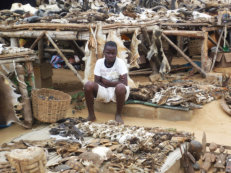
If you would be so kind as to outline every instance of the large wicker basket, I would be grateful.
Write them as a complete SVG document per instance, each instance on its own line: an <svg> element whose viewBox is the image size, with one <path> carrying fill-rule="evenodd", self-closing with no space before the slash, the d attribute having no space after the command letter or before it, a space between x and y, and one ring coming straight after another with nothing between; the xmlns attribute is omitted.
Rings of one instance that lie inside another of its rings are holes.
<svg viewBox="0 0 231 173"><path fill-rule="evenodd" d="M71 96L63 92L51 89L50 89L42 88L44 89L33 90L32 93L32 98L33 114L36 119L42 122L54 123L55 122L63 118L65 118L66 113L70 105L71 100Z"/></svg>

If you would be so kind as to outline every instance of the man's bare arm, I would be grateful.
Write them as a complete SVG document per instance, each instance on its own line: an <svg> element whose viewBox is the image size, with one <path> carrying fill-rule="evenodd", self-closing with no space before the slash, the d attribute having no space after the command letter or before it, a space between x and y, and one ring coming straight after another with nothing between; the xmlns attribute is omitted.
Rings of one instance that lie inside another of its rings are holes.
<svg viewBox="0 0 231 173"><path fill-rule="evenodd" d="M120 80L115 82L111 81L110 81L102 77L101 80L101 81L104 85L106 87L114 87L119 84L121 83L127 86L127 74L123 74L125 75L120 75L119 79Z"/></svg>
<svg viewBox="0 0 231 173"><path fill-rule="evenodd" d="M94 78L95 83L99 84L100 85L105 87L105 85L103 84L101 79L102 77L95 75Z"/></svg>

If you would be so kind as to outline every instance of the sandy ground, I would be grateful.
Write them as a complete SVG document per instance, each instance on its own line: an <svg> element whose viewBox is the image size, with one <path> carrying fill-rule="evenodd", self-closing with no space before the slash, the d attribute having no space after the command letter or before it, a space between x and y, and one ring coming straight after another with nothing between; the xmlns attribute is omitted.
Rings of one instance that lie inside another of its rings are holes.
<svg viewBox="0 0 231 173"><path fill-rule="evenodd" d="M231 117L229 116L220 108L219 101L214 101L210 103L205 105L204 105L203 109L199 109L194 111L194 115L191 121L179 121L175 122L163 120L153 120L141 118L129 117L123 117L125 124L130 125L135 125L149 127L153 127L172 128L176 129L180 131L185 131L194 133L197 140L201 141L203 132L205 132L207 137L207 142L214 142L218 144L227 145L231 145L231 129L230 131L231 123ZM25 133L30 131L16 125L4 129L0 129L0 134L1 138L0 143L7 142L21 134ZM115 118L113 114L109 114L98 112L96 112L97 122L104 122ZM67 116L74 117L87 117L87 110L85 109L78 111L73 115L70 108L68 112Z"/></svg>
<svg viewBox="0 0 231 173"><path fill-rule="evenodd" d="M202 135L204 131L206 133L208 142L215 142L218 144L227 145L231 145L231 117L226 114L221 108L218 101L214 101L208 104L204 105L203 109L198 109L194 111L194 115L191 121L180 121L175 122L162 120L154 120L138 118L130 117L123 117L125 124L131 125L135 125L151 127L174 128L181 131L185 131L194 133L197 140L201 141ZM54 88L73 93L78 91L82 89L82 85L80 83L76 78L72 72L64 69L59 70L55 70L53 80L54 84ZM21 134L28 132L28 131L17 125L12 126L4 129L0 129L0 143L7 142ZM114 114L108 114L96 112L97 122L104 122L114 118ZM87 117L87 110L85 109L78 111L73 115L71 109L70 109L67 116L83 117ZM141 81L145 81L145 76L138 79Z"/></svg>

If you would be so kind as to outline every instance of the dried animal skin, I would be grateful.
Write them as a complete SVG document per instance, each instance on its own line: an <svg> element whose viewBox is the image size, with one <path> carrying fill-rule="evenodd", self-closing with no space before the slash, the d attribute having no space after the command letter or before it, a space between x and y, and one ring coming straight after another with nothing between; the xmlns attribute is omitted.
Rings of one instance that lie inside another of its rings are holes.
<svg viewBox="0 0 231 173"><path fill-rule="evenodd" d="M101 166L100 165L102 164L103 160L101 160L101 158L98 154L91 152L85 152L79 155L79 159L82 164L86 166L95 165Z"/></svg>
<svg viewBox="0 0 231 173"><path fill-rule="evenodd" d="M180 105L186 107L192 108L196 108L196 107L200 108L201 107L196 105L201 104L209 103L216 98L212 94L215 93L219 90L219 87L212 87L208 86L204 88L199 85L179 86L175 84L175 86L172 86L168 85L166 89L166 87L159 88L160 92L155 92L153 99L151 99L153 103L171 105Z"/></svg>
<svg viewBox="0 0 231 173"><path fill-rule="evenodd" d="M103 53L104 47L106 40L106 35L102 33L102 23L100 22L97 26L96 32L97 48L97 59L103 58Z"/></svg>
<svg viewBox="0 0 231 173"><path fill-rule="evenodd" d="M90 5L91 9L98 10L99 10L101 6L105 6L105 3L103 1L97 0L89 0Z"/></svg>
<svg viewBox="0 0 231 173"><path fill-rule="evenodd" d="M60 141L57 141L55 145L56 151L56 152L64 157L66 157L73 153L79 151L77 150L81 148L81 144L77 142Z"/></svg>
<svg viewBox="0 0 231 173"><path fill-rule="evenodd" d="M117 35L115 30L111 30L111 32L110 30L107 38L107 41L114 41L117 45L117 56L125 61L127 65L127 63L128 52L130 52L129 49L127 49L124 45L123 41L121 40L120 36Z"/></svg>
<svg viewBox="0 0 231 173"><path fill-rule="evenodd" d="M15 90L11 84L8 79L0 75L0 95L1 99L0 108L0 124L8 125L9 124L12 122L16 122L22 125L20 121L16 115L14 108L14 106L15 106L19 105L18 98L21 96L17 94L16 94L14 90Z"/></svg>
<svg viewBox="0 0 231 173"><path fill-rule="evenodd" d="M87 123L81 123L76 125L77 127L81 129L87 130L82 132L89 134L91 136L99 136L100 133L104 132L107 134L111 134L109 135L105 135L108 139L112 140L117 141L125 147L120 146L122 147L117 148L117 152L123 152L123 149L127 148L128 149L134 153L141 150L148 151L157 151L155 147L153 146L158 146L160 143L160 147L163 148L163 152L167 154L168 153L176 148L178 143L179 144L183 142L184 141L178 140L177 142L177 140L170 142L171 137L166 134L170 134L168 133L164 133L161 135L156 134L157 130L155 130L156 132L151 132L151 130L147 130L142 127L133 127L122 125L112 125L111 121L109 124L103 124L91 123L85 122ZM83 127L88 126L88 129ZM106 132L105 129L109 129ZM188 139L186 136L185 140Z"/></svg>
<svg viewBox="0 0 231 173"><path fill-rule="evenodd" d="M96 167L103 172L114 171L127 172L131 171L135 172L141 170L146 170L143 172L153 172L153 170L158 170L163 164L169 153L175 149L182 143L185 141L189 141L191 138L190 134L185 133L181 133L174 131L165 130L158 128L148 128L132 126L128 126L123 124L119 124L114 121L109 121L108 123L104 123L100 124L92 122L76 123L76 127L78 127L85 135L90 137L94 136L100 137L103 132L104 139L91 139L86 143L82 145L86 150L80 155L75 150L71 153L80 156L76 156L74 161L69 161L72 163L65 163L68 165L74 170L76 166L78 172L90 170L94 170L92 166ZM66 159L58 163L63 163L70 159L66 158ZM95 162L96 160L101 162L99 164ZM105 147L101 145L107 145L110 147ZM113 142L110 140L119 141L117 142ZM93 146L90 149L89 146ZM79 169L83 167L81 171ZM100 164L103 162L105 164Z"/></svg>
<svg viewBox="0 0 231 173"><path fill-rule="evenodd" d="M99 146L97 147L93 149L92 148L92 152L99 155L101 160L106 160L110 159L110 158L112 155L112 150L111 152L110 148L106 147L103 147Z"/></svg>
<svg viewBox="0 0 231 173"><path fill-rule="evenodd" d="M150 50L147 55L147 59L150 60L153 56L157 61L161 61L161 63L159 71L162 74L170 72L171 68L169 64L168 60L164 53L161 38L161 32L162 32L158 26L155 26L153 30L152 43L154 43L150 46Z"/></svg>
<svg viewBox="0 0 231 173"><path fill-rule="evenodd" d="M141 41L137 39L137 37L139 34L139 29L136 29L133 35L131 45L131 53L132 55L130 64L130 68L135 67L139 68L138 59L140 56L138 50L138 46L141 42Z"/></svg>
<svg viewBox="0 0 231 173"><path fill-rule="evenodd" d="M75 171L79 171L83 170L83 165L79 162L79 158L75 156L71 156L73 157L69 157L71 158L66 162L66 166L67 165L71 168L77 170Z"/></svg>
<svg viewBox="0 0 231 173"><path fill-rule="evenodd" d="M88 81L94 81L94 70L95 64L97 60L96 56L97 52L97 43L95 35L96 35L95 32L94 33L91 27L90 28L90 37L86 44L85 49L85 57L83 59L85 62L85 64L84 78L83 82L86 83Z"/></svg>

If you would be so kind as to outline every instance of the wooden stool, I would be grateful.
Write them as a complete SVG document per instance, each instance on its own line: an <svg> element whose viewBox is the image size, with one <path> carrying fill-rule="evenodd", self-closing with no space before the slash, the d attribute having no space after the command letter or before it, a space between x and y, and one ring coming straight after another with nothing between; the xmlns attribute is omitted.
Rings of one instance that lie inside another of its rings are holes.
<svg viewBox="0 0 231 173"><path fill-rule="evenodd" d="M7 157L11 165L16 168L17 172L20 173L45 173L46 171L46 155L43 149L38 147L30 147L26 149L18 149L12 150L8 155L7 153Z"/></svg>

